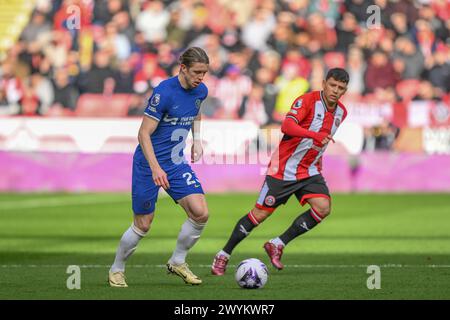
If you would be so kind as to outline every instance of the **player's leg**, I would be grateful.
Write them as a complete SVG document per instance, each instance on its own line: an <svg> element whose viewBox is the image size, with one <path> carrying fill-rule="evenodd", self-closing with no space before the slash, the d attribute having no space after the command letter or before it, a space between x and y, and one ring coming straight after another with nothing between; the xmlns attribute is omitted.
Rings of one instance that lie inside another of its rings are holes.
<svg viewBox="0 0 450 320"><path fill-rule="evenodd" d="M182 225L179 233L177 239L176 247L172 255L167 264L168 271L181 277L186 283L196 285L202 282L189 268L186 262L186 257L188 252L196 243L199 239L206 225L208 218L208 209L203 190L200 183L192 169L187 165L182 165L173 173L169 174L169 180L171 187L168 191L169 195L186 211L187 218Z"/></svg>
<svg viewBox="0 0 450 320"><path fill-rule="evenodd" d="M285 246L291 241L301 235L309 231L319 223L330 213L331 203L328 189L325 182L321 176L317 176L310 179L296 194L303 206L306 202L310 205L310 209L304 212L294 219L291 225L278 237L272 239L264 245L273 265L280 270L284 267L280 260Z"/></svg>
<svg viewBox="0 0 450 320"><path fill-rule="evenodd" d="M306 200L310 204L310 209L301 214L294 220L292 224L283 234L279 236L280 243L284 246L294 239L303 234L311 230L322 221L325 217L329 215L330 211L331 205L329 198L324 198L310 198Z"/></svg>
<svg viewBox="0 0 450 320"><path fill-rule="evenodd" d="M171 264L180 264L184 263L188 252L195 244L199 239L208 219L208 210L205 197L203 194L192 194L183 198L178 201L181 207L186 211L187 217L182 226L177 240L177 244L172 256L169 261Z"/></svg>
<svg viewBox="0 0 450 320"><path fill-rule="evenodd" d="M198 285L202 283L202 280L191 271L186 261L186 257L189 250L197 243L206 224L208 219L208 210L205 198L203 194L191 194L177 201L183 208L187 214L187 218L182 225L179 233L177 239L176 247L172 255L167 264L168 271L181 277L187 284Z"/></svg>
<svg viewBox="0 0 450 320"><path fill-rule="evenodd" d="M146 236L150 227L154 214L140 215L135 215L132 225L124 232L119 243L114 261L109 273L109 282L112 287L127 287L124 274L126 261L135 251L140 240Z"/></svg>
<svg viewBox="0 0 450 320"><path fill-rule="evenodd" d="M253 229L268 218L279 205L286 203L292 193L292 183L283 181L267 176L261 190L256 204L254 208L237 222L224 248L216 254L212 266L211 272L215 275L222 275L225 273L227 264L235 247L244 239L248 236Z"/></svg>
<svg viewBox="0 0 450 320"><path fill-rule="evenodd" d="M237 245L248 236L253 229L269 217L273 210L268 211L254 207L249 213L245 215L238 221L233 230L228 240L223 249L218 252L214 258L212 265L211 272L214 275L219 275L219 276L224 274L232 252Z"/></svg>
<svg viewBox="0 0 450 320"><path fill-rule="evenodd" d="M127 287L125 279L125 266L126 262L136 249L139 242L148 233L151 224L153 220L159 187L154 184L151 178L151 172L149 168L141 166L137 163L133 163L132 186L132 206L134 213L134 220L131 226L123 233L117 249L114 261L109 272L109 282L112 287Z"/></svg>

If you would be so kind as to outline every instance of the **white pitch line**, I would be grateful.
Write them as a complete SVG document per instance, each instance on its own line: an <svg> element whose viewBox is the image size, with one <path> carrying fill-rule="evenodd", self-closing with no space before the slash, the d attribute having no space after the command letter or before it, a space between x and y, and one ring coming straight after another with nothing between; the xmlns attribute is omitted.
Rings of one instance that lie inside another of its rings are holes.
<svg viewBox="0 0 450 320"><path fill-rule="evenodd" d="M366 268L371 265L324 265L304 264L302 265L285 265L285 267L290 268ZM450 265L442 264L421 265L399 264L383 264L377 265L381 268L450 268ZM45 264L41 265L31 264L27 265L19 264L5 264L0 266L0 268L66 268L70 265L51 265ZM154 265L144 264L140 265L139 264L135 265L128 265L127 268L166 268L166 265ZM110 268L112 265L76 265L82 268L90 269L103 268ZM191 265L191 267L206 268L211 268L211 265L202 265ZM228 267L235 267L238 265L230 265Z"/></svg>
<svg viewBox="0 0 450 320"><path fill-rule="evenodd" d="M132 200L122 198L112 197L104 198L91 195L87 197L79 196L65 197L45 198L33 199L13 201L0 201L0 210L30 209L36 208L51 207L58 207L78 205L104 204L113 203L124 203L129 202Z"/></svg>

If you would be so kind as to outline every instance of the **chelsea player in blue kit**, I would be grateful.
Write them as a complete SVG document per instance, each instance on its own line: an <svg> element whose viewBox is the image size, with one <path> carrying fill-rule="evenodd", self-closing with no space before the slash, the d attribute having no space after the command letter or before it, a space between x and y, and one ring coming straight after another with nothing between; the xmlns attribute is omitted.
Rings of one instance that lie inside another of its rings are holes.
<svg viewBox="0 0 450 320"><path fill-rule="evenodd" d="M197 285L202 283L201 279L192 273L185 261L188 251L198 240L208 220L208 209L202 187L195 174L185 159L183 153L188 133L192 130L193 142L191 153L191 162L198 161L202 154L199 132L201 119L200 106L202 102L208 95L208 89L202 82L209 65L209 59L203 48L193 47L186 50L180 57L180 70L178 75L161 82L154 90L148 102L138 136L139 144L136 149L133 159L132 186L132 206L134 213L134 220L130 228L126 230L121 239L116 254L114 262L109 272L109 284L113 287L127 287L125 276L125 265L126 261L136 249L139 241L148 234L154 215L159 188L163 187L176 203L180 204L187 214L187 219L183 224L179 233L175 250L167 263L168 272L179 276L188 284Z"/></svg>

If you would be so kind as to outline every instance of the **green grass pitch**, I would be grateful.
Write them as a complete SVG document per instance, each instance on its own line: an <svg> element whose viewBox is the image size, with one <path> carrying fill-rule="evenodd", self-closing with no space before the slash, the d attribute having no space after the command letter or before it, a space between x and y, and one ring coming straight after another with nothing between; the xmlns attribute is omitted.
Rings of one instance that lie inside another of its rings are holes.
<svg viewBox="0 0 450 320"><path fill-rule="evenodd" d="M238 218L244 215L254 205L256 194L243 194L207 195L210 212L210 220L200 240L187 257L193 271L203 279L204 283L196 287L185 285L179 277L166 274L164 265L172 253L181 224L185 218L184 211L169 198L159 198L155 219L149 234L140 244L136 252L128 261L127 270L128 288L110 288L107 284L107 272L112 262L119 239L132 220L130 194L0 194L0 299L173 299L177 300L216 299L248 300L255 299L450 299L450 194L369 194L333 195L333 213L314 230L292 241L286 249L283 258L286 268L282 271L275 270L270 264L262 248L264 242L285 230L299 213L305 210L292 198L236 248L226 275L222 277L211 276L209 267L215 254L225 243ZM241 290L234 281L234 266L244 259L251 257L259 258L269 266L269 281L262 290ZM79 265L81 272L81 290L68 290L65 283L70 275L66 272L68 265ZM368 290L368 265L379 265L381 272L381 289Z"/></svg>

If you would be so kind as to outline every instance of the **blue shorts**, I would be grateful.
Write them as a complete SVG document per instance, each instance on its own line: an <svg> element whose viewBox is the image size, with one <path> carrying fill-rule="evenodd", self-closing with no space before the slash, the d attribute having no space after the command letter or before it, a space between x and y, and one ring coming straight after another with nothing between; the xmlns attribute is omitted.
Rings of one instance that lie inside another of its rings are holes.
<svg viewBox="0 0 450 320"><path fill-rule="evenodd" d="M136 161L133 161L132 180L132 206L134 214L149 214L154 212L160 187L160 186L155 185L150 168ZM175 202L191 194L204 194L202 187L194 172L188 164L184 163L166 170L162 169L166 172L170 187L166 192L170 195Z"/></svg>

